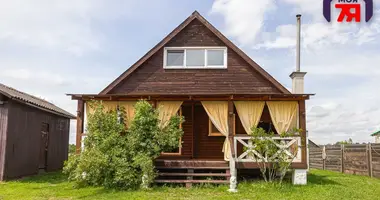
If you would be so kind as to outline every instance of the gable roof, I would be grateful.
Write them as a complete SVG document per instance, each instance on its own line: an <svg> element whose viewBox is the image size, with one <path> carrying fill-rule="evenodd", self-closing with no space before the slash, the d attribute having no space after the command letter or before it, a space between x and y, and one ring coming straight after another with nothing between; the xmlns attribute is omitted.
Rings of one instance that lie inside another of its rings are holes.
<svg viewBox="0 0 380 200"><path fill-rule="evenodd" d="M12 88L0 83L0 94L1 94L11 99L17 100L19 102L24 104L31 105L41 110L45 111L61 116L72 119L75 119L76 117L70 113L62 109L47 101L37 97L25 93Z"/></svg>
<svg viewBox="0 0 380 200"><path fill-rule="evenodd" d="M371 136L375 136L380 135L380 131L378 131L376 132L371 134Z"/></svg>
<svg viewBox="0 0 380 200"><path fill-rule="evenodd" d="M274 85L278 90L284 94L292 94L288 90L275 79L255 62L240 49L235 45L219 31L212 25L202 16L195 10L188 18L177 27L161 41L156 45L141 58L129 68L110 84L98 94L103 95L107 94L125 79L127 78L138 68L146 61L156 53L162 48L187 26L189 25L189 23L196 19L198 20L213 33L223 42L231 49L247 62L250 66L262 76Z"/></svg>

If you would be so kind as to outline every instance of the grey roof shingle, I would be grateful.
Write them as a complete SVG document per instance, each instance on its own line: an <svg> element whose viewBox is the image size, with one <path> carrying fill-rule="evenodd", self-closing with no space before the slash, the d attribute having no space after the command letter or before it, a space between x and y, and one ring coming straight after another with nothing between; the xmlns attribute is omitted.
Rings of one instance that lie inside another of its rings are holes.
<svg viewBox="0 0 380 200"><path fill-rule="evenodd" d="M26 104L32 104L38 108L42 109L43 110L48 110L53 113L62 116L73 119L77 117L68 112L43 99L25 93L12 88L0 83L0 94L2 94L12 99L15 99Z"/></svg>

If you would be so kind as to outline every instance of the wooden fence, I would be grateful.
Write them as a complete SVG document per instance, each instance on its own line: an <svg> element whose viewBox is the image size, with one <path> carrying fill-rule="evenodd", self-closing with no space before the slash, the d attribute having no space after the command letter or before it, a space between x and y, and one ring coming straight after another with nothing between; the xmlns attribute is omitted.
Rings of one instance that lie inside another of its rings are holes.
<svg viewBox="0 0 380 200"><path fill-rule="evenodd" d="M367 176L380 178L380 144L352 144L348 145L328 145L319 147L312 147L309 149L310 167L311 168L326 170L336 171L349 174L368 175Z"/></svg>

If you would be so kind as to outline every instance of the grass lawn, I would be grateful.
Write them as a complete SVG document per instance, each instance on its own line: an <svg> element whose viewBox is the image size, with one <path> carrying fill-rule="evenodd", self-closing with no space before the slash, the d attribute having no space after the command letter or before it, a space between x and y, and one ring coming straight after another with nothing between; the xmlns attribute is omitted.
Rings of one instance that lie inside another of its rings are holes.
<svg viewBox="0 0 380 200"><path fill-rule="evenodd" d="M73 188L73 184L66 181L66 177L60 173L49 173L20 180L0 183L0 199L47 199L51 200L64 199L168 199L268 199L272 200L277 199L292 199L290 200L311 199L323 200L326 199L380 199L380 179L373 179L363 176L349 175L333 172L317 170L312 170L308 177L308 186L294 186L287 182L281 186L257 181L240 183L238 187L239 193L227 193L228 185L216 186L200 186L189 189L182 187L156 187L147 191L118 191L92 187L77 189Z"/></svg>

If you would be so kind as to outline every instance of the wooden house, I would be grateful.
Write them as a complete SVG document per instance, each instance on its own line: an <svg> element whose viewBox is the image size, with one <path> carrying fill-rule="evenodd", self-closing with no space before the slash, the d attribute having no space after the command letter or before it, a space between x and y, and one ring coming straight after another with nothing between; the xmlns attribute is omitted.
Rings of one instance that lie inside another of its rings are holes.
<svg viewBox="0 0 380 200"><path fill-rule="evenodd" d="M0 83L0 181L22 177L24 176L37 174L40 170L53 171L62 169L63 163L68 158L69 131L70 119L74 119L75 116L42 99L36 97L16 90Z"/></svg>
<svg viewBox="0 0 380 200"><path fill-rule="evenodd" d="M208 182L221 183L230 183L232 192L236 190L236 177L238 169L254 169L259 166L248 157L248 151L244 152L243 146L250 147L248 132L252 126L257 126L280 133L288 130L292 127L300 127L303 131L300 136L289 138L274 137L275 140L282 140L284 144L283 148L288 148L292 145L299 145L299 152L291 167L295 170L295 183L305 184L307 168L305 102L309 98L310 94L303 94L303 79L306 72L300 72L299 67L291 75L293 82L293 94L289 91L222 34L196 11L141 58L98 94L70 94L74 100L78 100L77 121L77 149L80 150L82 138L85 134L83 129L86 115L86 102L93 100L102 100L105 105L114 108L118 105L122 105L127 109L127 113L133 114L133 104L140 99L146 99L150 101L158 108L163 120L167 120L170 116L179 113L186 118L182 126L184 133L183 137L178 139L181 147L172 152L163 152L161 157L156 160L156 167L161 171L160 176L168 176L155 181L163 183L169 182L190 183ZM198 176L226 176L225 180L209 180L199 179ZM221 169L225 174L215 173L203 173ZM182 175L185 179L176 179Z"/></svg>

